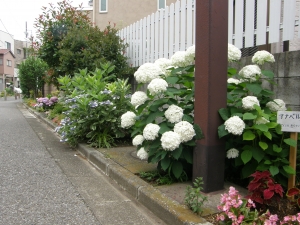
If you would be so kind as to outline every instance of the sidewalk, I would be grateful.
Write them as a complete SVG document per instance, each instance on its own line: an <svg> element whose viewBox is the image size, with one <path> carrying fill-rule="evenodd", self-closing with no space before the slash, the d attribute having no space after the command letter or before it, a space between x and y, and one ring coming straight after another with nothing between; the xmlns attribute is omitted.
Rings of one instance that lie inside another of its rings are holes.
<svg viewBox="0 0 300 225"><path fill-rule="evenodd" d="M204 218L195 214L184 205L185 190L188 185L192 185L192 182L179 183L154 187L135 175L137 173L155 170L155 165L149 164L145 161L140 160L136 156L136 151L135 147L125 147L105 149L95 149L90 147L85 144L79 144L77 150L85 159L111 179L117 183L118 185L151 211L157 216L163 220L168 224L176 225L209 224ZM226 183L224 189L224 190L213 193L206 194L208 201L205 202L202 216L210 215L217 212L217 206L220 201L221 194L228 191L230 184ZM55 128L55 124L48 120L41 114L28 109L29 110L45 123L53 129ZM239 190L241 194L246 194L246 190L235 186L235 188Z"/></svg>

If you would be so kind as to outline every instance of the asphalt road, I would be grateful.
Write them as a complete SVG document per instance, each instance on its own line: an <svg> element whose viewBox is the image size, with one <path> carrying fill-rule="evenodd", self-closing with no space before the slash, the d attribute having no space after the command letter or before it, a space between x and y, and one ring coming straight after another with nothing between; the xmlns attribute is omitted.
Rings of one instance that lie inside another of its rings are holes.
<svg viewBox="0 0 300 225"><path fill-rule="evenodd" d="M48 127L25 109L20 100L9 97L6 102L0 97L0 225L34 225L38 224L61 225L73 224L84 225L92 225L96 224L107 225L135 225L164 225L164 223L107 177L92 166L73 149L67 145L59 142L57 135Z"/></svg>

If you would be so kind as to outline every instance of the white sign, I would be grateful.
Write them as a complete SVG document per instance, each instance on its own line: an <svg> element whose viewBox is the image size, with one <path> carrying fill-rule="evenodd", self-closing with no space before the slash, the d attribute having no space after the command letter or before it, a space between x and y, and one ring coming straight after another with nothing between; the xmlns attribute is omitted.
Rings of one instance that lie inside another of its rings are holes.
<svg viewBox="0 0 300 225"><path fill-rule="evenodd" d="M300 111L278 111L277 114L277 123L281 124L282 128L281 130L283 131L290 132L300 132Z"/></svg>

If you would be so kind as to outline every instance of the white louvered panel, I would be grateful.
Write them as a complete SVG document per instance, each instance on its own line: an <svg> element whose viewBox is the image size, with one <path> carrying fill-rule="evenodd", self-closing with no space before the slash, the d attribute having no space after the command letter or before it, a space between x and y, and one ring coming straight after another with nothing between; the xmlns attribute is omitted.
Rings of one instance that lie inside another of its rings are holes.
<svg viewBox="0 0 300 225"><path fill-rule="evenodd" d="M186 23L186 44L187 46L185 47L189 47L193 45L193 15L192 0L188 0L187 3L187 9L186 13L187 18Z"/></svg>
<svg viewBox="0 0 300 225"><path fill-rule="evenodd" d="M170 5L170 9L169 16L170 16L169 21L169 58L173 55L174 51L174 7L175 7L173 3Z"/></svg>
<svg viewBox="0 0 300 225"><path fill-rule="evenodd" d="M158 39L159 43L159 53L158 58L163 58L163 50L164 48L163 46L164 42L163 44L164 36L164 18L163 20L164 14L164 10L160 10L159 13L159 41Z"/></svg>
<svg viewBox="0 0 300 225"><path fill-rule="evenodd" d="M151 48L149 62L154 62L154 58L155 48L154 43L155 45L155 39L154 41L155 37L154 35L155 27L155 14L153 14L155 13L151 14L151 45L150 43Z"/></svg>
<svg viewBox="0 0 300 225"><path fill-rule="evenodd" d="M163 40L164 44L163 54L163 58L168 58L169 52L168 48L169 46L169 8L168 5L165 9L164 16L164 36Z"/></svg>
<svg viewBox="0 0 300 225"><path fill-rule="evenodd" d="M142 45L143 47L142 52L143 50L142 55L142 64L143 64L148 61L146 61L147 52L146 48L147 44L147 38L148 38L146 34L147 34L147 18L145 18L147 17L143 18L143 23L142 27L143 27L142 33L143 31L143 35L142 39L143 45Z"/></svg>
<svg viewBox="0 0 300 225"><path fill-rule="evenodd" d="M261 45L266 44L266 40L267 24L267 0L260 0L258 1L257 2L257 26L256 31L257 29L256 39L256 43L257 45Z"/></svg>
<svg viewBox="0 0 300 225"><path fill-rule="evenodd" d="M281 4L281 0L274 0L270 1L270 8L269 27L269 43L274 43L280 41L280 16Z"/></svg>
<svg viewBox="0 0 300 225"><path fill-rule="evenodd" d="M228 43L233 44L233 15L234 17L233 4L234 0L228 0Z"/></svg>
<svg viewBox="0 0 300 225"><path fill-rule="evenodd" d="M296 1L292 0L288 1L284 1L284 6L283 25L283 41L292 40L294 36L295 22L295 17Z"/></svg>
<svg viewBox="0 0 300 225"><path fill-rule="evenodd" d="M194 12L193 17L194 24L193 27L193 44L195 44L196 40L196 0L192 1L194 2L194 6L193 11Z"/></svg>
<svg viewBox="0 0 300 225"><path fill-rule="evenodd" d="M181 51L185 51L186 49L186 45L185 47L186 41L186 0L181 0L181 8L180 12L181 10L180 17L180 49Z"/></svg>
<svg viewBox="0 0 300 225"><path fill-rule="evenodd" d="M132 33L133 31L133 25L132 23L129 27L129 38L127 43L129 44L129 48L128 52L129 50L128 54L130 59L130 65L133 65L133 37L132 39L133 35Z"/></svg>
<svg viewBox="0 0 300 225"><path fill-rule="evenodd" d="M146 27L147 26L146 34L147 38L146 47L146 57L145 62L150 62L150 55L152 54L151 51L151 41L150 24L151 20L150 20L151 18L149 14L147 17Z"/></svg>
<svg viewBox="0 0 300 225"><path fill-rule="evenodd" d="M138 61L139 65L140 65L144 64L142 63L143 59L143 20L140 20L139 23L139 36L138 41L139 39L139 43L138 50L139 48L138 55Z"/></svg>
<svg viewBox="0 0 300 225"><path fill-rule="evenodd" d="M235 27L234 31L235 35L235 40L234 45L239 48L242 48L243 46L243 13L244 1L242 0L236 0L235 3Z"/></svg>
<svg viewBox="0 0 300 225"><path fill-rule="evenodd" d="M157 58L158 60L159 48L159 41L158 43L159 39L159 12L156 12L155 15L155 28L153 29L155 29L154 33L155 31L154 42L155 43L154 47L155 55L154 53L153 63Z"/></svg>
<svg viewBox="0 0 300 225"><path fill-rule="evenodd" d="M247 0L246 3L246 8L245 13L246 11L245 18L245 48L254 46L254 25L255 7L255 1L253 0Z"/></svg>
<svg viewBox="0 0 300 225"><path fill-rule="evenodd" d="M179 38L180 33L179 26L180 28L179 17L180 7L180 3L178 0L175 4L175 32L174 36L175 34L175 39L174 52L180 51L179 50Z"/></svg>
<svg viewBox="0 0 300 225"><path fill-rule="evenodd" d="M133 64L135 67L140 66L137 63L137 45L138 41L137 38L138 24L138 20L135 24L134 22L133 31Z"/></svg>

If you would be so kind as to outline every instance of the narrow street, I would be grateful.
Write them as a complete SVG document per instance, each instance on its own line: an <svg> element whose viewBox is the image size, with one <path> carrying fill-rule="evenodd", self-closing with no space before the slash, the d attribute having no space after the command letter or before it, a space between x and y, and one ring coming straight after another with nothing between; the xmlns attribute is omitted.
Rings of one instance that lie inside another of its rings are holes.
<svg viewBox="0 0 300 225"><path fill-rule="evenodd" d="M51 129L41 122L25 108L20 100L10 96L6 101L0 98L0 216L0 225L34 225L38 224L61 225L69 224L90 225L98 224L105 225L123 224L128 225L136 224L143 225L165 224L108 178L92 166L74 150L67 145L60 142L58 137Z"/></svg>

